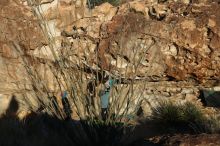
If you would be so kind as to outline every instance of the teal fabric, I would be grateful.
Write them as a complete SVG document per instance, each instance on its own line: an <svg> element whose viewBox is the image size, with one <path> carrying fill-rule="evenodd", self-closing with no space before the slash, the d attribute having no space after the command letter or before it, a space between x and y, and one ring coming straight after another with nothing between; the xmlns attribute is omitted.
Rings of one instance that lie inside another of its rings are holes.
<svg viewBox="0 0 220 146"><path fill-rule="evenodd" d="M101 108L107 108L108 106L109 101L110 91L106 92L101 96Z"/></svg>
<svg viewBox="0 0 220 146"><path fill-rule="evenodd" d="M61 99L67 98L67 91L64 91L61 96L63 98Z"/></svg>
<svg viewBox="0 0 220 146"><path fill-rule="evenodd" d="M115 83L116 81L114 79L110 79L109 82L110 87L112 87Z"/></svg>
<svg viewBox="0 0 220 146"><path fill-rule="evenodd" d="M109 103L109 98L111 89L113 86L115 82L115 80L111 79L109 79L108 82L109 86L111 87L107 89L107 87L103 92L102 90L100 94L102 95L100 95L101 97L101 108L107 108Z"/></svg>

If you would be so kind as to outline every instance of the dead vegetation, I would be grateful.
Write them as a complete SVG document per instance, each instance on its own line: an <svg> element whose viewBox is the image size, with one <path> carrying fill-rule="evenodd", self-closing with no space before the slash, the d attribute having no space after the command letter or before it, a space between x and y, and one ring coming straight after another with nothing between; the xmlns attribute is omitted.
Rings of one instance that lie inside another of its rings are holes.
<svg viewBox="0 0 220 146"><path fill-rule="evenodd" d="M107 24L110 35L106 39L100 40L91 38L91 36L75 36L66 34L62 43L62 50L56 49L55 40L42 13L41 6L36 4L34 0L27 0L40 26L50 50L52 54L51 62L44 62L48 67L55 84L55 90L53 91L49 88L47 82L43 79L41 74L35 69L32 63L36 58L25 52L23 47L18 41L12 41L11 45L22 58L22 62L26 70L28 77L31 82L30 90L34 92L33 100L27 95L23 94L24 98L29 110L34 114L26 117L22 122L12 116L1 119L1 124L3 131L3 138L10 135L9 139L15 139L16 135L19 135L21 141L14 141L13 145L27 145L31 143L39 145L121 145L126 136L131 136L136 127L135 123L138 118L137 113L141 106L143 100L144 92L137 95L135 93L138 87L134 85L137 80L137 76L141 78L150 72L153 73L155 70L147 72L139 72L143 62L146 63L145 56L147 52L157 45L156 43L164 39L159 38L150 34L143 34L148 41L144 48L138 43L132 46L129 51L120 48L120 50L108 49L115 46L109 42L121 43L117 40L125 41L122 39L128 40L127 35L135 35L136 31L147 25L155 24L155 20L151 23L147 21L143 21L139 26L135 25L139 21L133 18L144 18L143 14L135 14L132 12L125 16L116 16L111 22ZM219 132L219 124L217 118L207 119L195 105L188 103L181 105L175 105L168 102L159 102L158 107L153 108L153 114L149 120L154 124L153 127L160 126L163 133L176 133L180 132L199 133L203 132L208 133L212 133ZM70 47L68 37L81 37L100 43L94 53L96 66L88 65L88 51L81 52L81 59L79 54L72 54ZM109 102L106 117L103 121L101 102L100 99L100 92L107 89L105 85L109 81L115 82L110 89L109 96ZM65 121L66 115L61 104L58 102L60 93L67 91L70 104L74 114L71 120ZM179 65L168 61L167 64L171 66L167 70L169 75L181 80L185 79L185 75L181 76L181 70L171 71L171 68ZM123 74L117 70L121 63L117 59L114 67L108 61L110 57L123 59L128 62L125 66ZM145 78L140 81L145 88L147 81L152 81L163 80L164 78L152 75L152 78ZM155 56L161 53L156 51L151 55L151 59L148 65L152 68L152 64L162 61L161 59L155 61ZM184 48L181 53L189 53L188 57L192 57L195 53ZM129 23L129 25L113 25L120 20L124 23ZM12 129L14 136L7 133L8 129ZM3 145L11 145L10 140L6 140L10 143L3 143ZM76 60L72 59L73 55L78 55ZM133 62L133 67L127 64ZM6 126L6 121L12 124ZM122 30L127 33L118 33ZM94 6L100 2L94 2ZM143 41L143 37L137 41ZM115 68L116 72L110 70ZM149 129L145 128L147 134ZM27 141L23 140L26 138L30 139ZM118 54L115 52L124 52ZM133 50L133 54L129 53ZM108 57L105 56L108 52ZM32 131L35 134L31 135Z"/></svg>

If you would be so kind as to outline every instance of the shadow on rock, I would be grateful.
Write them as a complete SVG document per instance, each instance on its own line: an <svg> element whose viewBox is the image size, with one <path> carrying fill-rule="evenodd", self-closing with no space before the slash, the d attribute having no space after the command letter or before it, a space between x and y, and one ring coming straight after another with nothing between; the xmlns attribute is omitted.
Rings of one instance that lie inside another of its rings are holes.
<svg viewBox="0 0 220 146"><path fill-rule="evenodd" d="M16 115L19 108L18 102L14 95L11 100L8 108L5 115L2 116L0 120L0 146L47 146L91 146L95 145L110 146L121 146L125 145L124 141L127 141L128 136L127 133L130 133L131 128L123 123L115 122L106 122L98 119L94 120L75 121L71 119L67 120L61 120L57 117L51 116L46 113L35 113L33 112L21 120ZM127 145L131 143L125 144Z"/></svg>

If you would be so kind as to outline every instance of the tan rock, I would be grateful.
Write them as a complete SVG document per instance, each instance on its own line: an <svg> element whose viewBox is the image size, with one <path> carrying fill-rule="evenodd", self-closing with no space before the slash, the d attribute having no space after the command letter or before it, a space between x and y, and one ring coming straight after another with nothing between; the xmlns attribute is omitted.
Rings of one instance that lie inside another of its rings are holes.
<svg viewBox="0 0 220 146"><path fill-rule="evenodd" d="M181 27L184 29L187 29L191 31L193 31L196 27L194 20L185 20L181 23Z"/></svg>
<svg viewBox="0 0 220 146"><path fill-rule="evenodd" d="M136 11L136 12L140 12L144 14L147 18L149 18L148 13L148 8L146 6L144 0L143 2L135 1L131 1L133 2L129 2L130 8Z"/></svg>
<svg viewBox="0 0 220 146"><path fill-rule="evenodd" d="M208 26L211 27L215 27L216 25L216 24L215 20L211 19L209 19Z"/></svg>

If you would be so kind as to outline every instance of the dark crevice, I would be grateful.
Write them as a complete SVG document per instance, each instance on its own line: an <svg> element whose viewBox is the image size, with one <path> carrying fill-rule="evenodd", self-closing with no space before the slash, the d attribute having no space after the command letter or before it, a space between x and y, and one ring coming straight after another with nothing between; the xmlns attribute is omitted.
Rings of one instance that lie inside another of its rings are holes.
<svg viewBox="0 0 220 146"><path fill-rule="evenodd" d="M130 63L130 61L128 57L127 56L123 56L123 57L126 61Z"/></svg>
<svg viewBox="0 0 220 146"><path fill-rule="evenodd" d="M177 50L177 56L179 53L179 47L174 41L173 44Z"/></svg>
<svg viewBox="0 0 220 146"><path fill-rule="evenodd" d="M165 14L161 15L160 14L158 18L156 15L157 15L155 10L153 7L151 12L149 9L148 14L152 20L162 21L163 20L167 17L166 16Z"/></svg>
<svg viewBox="0 0 220 146"><path fill-rule="evenodd" d="M219 100L220 95L220 91L217 91L205 89L204 90L200 90L200 94L198 98L200 99L203 105L203 106L210 107L220 107L220 98Z"/></svg>
<svg viewBox="0 0 220 146"><path fill-rule="evenodd" d="M158 20L158 17L155 15L157 15L155 9L153 8L149 10L148 13L149 17L153 20Z"/></svg>
<svg viewBox="0 0 220 146"><path fill-rule="evenodd" d="M201 101L203 106L207 106L207 103L204 96L203 90L200 90L199 93L199 97L198 97Z"/></svg>
<svg viewBox="0 0 220 146"><path fill-rule="evenodd" d="M159 21L161 21L165 19L166 17L166 15L164 14L162 15L160 15L159 18L156 19Z"/></svg>
<svg viewBox="0 0 220 146"><path fill-rule="evenodd" d="M189 13L185 11L183 12L183 16L188 16Z"/></svg>
<svg viewBox="0 0 220 146"><path fill-rule="evenodd" d="M210 38L214 35L213 34L212 30L208 27L207 28L207 34L208 38Z"/></svg>
<svg viewBox="0 0 220 146"><path fill-rule="evenodd" d="M158 0L158 3L163 3L167 2L167 0Z"/></svg>
<svg viewBox="0 0 220 146"><path fill-rule="evenodd" d="M175 78L171 76L167 75L166 77L168 78L168 81L176 81L176 78Z"/></svg>

